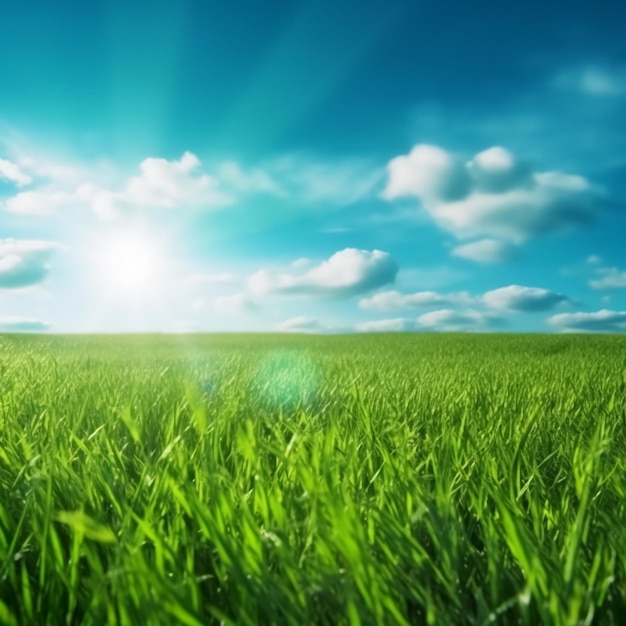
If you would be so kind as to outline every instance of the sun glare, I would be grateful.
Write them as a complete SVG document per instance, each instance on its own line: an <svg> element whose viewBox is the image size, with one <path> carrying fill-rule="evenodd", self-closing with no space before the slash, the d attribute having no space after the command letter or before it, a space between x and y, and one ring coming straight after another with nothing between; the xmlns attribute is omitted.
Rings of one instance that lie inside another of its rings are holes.
<svg viewBox="0 0 626 626"><path fill-rule="evenodd" d="M162 258L157 241L142 233L120 233L105 239L100 245L98 256L98 262L103 285L108 292L114 295L141 297L152 293L157 287L162 269Z"/></svg>

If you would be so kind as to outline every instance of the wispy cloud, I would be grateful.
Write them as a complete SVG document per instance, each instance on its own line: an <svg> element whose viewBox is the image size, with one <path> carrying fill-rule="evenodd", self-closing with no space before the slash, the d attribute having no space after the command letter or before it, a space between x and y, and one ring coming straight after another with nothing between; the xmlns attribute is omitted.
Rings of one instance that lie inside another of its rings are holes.
<svg viewBox="0 0 626 626"><path fill-rule="evenodd" d="M385 175L384 169L364 160L355 159L331 160L299 156L287 156L275 160L267 164L266 168L275 180L280 181L280 186L288 197L301 202L337 205L349 205L374 195L377 188L383 183Z"/></svg>
<svg viewBox="0 0 626 626"><path fill-rule="evenodd" d="M251 168L246 170L238 163L234 161L226 161L219 164L216 169L216 177L228 188L242 192L261 192L270 193L276 195L285 195L285 192L277 181L266 171L259 167Z"/></svg>

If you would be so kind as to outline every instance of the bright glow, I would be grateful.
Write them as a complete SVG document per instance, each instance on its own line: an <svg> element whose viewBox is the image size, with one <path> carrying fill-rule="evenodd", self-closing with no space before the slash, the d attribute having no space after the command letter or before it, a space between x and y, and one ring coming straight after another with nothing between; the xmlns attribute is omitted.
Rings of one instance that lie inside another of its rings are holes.
<svg viewBox="0 0 626 626"><path fill-rule="evenodd" d="M162 273L163 265L162 256L157 241L144 233L128 233L119 233L104 239L99 246L97 254L97 262L100 268L101 280L106 291L113 295L122 295L126 297L140 298L152 294L157 289Z"/></svg>

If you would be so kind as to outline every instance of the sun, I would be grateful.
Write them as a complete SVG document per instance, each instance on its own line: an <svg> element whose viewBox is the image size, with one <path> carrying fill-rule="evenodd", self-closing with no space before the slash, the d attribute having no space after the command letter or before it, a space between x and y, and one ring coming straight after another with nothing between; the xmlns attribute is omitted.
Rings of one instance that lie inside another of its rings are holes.
<svg viewBox="0 0 626 626"><path fill-rule="evenodd" d="M111 295L117 295L136 298L146 296L154 292L158 287L163 268L163 256L156 238L150 236L144 232L123 232L109 235L100 241L96 255L97 263L102 287Z"/></svg>

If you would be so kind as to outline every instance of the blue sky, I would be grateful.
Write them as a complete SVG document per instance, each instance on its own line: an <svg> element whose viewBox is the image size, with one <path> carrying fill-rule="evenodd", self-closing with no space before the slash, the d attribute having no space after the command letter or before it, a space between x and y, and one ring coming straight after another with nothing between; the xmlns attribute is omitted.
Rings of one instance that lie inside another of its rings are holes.
<svg viewBox="0 0 626 626"><path fill-rule="evenodd" d="M213 3L204 1L3 3L0 22L10 25L0 42L0 331L97 332L138 331L240 331L362 332L385 330L432 331L626 332L626 44L623 37L626 4L614 2L530 2L286 1Z"/></svg>

